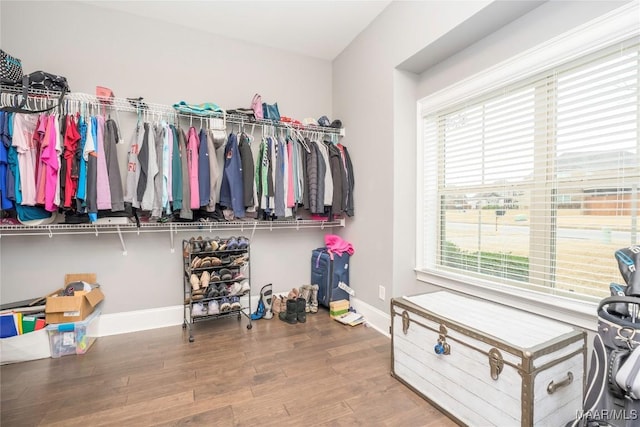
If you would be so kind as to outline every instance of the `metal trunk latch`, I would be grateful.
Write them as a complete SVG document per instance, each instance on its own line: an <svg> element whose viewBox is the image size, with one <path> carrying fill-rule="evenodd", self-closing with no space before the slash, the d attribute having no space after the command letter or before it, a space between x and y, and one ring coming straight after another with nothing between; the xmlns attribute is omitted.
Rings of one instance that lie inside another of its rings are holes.
<svg viewBox="0 0 640 427"><path fill-rule="evenodd" d="M489 357L490 373L492 379L497 380L504 367L504 361L502 355L498 349L493 348L488 353Z"/></svg>
<svg viewBox="0 0 640 427"><path fill-rule="evenodd" d="M404 310L402 313L401 318L402 316L402 330L405 335L407 334L410 324L410 320L408 311Z"/></svg>
<svg viewBox="0 0 640 427"><path fill-rule="evenodd" d="M444 325L440 325L439 332L439 336L438 341L434 348L435 353L438 354L449 355L451 350L450 345L446 341L446 336L448 331Z"/></svg>

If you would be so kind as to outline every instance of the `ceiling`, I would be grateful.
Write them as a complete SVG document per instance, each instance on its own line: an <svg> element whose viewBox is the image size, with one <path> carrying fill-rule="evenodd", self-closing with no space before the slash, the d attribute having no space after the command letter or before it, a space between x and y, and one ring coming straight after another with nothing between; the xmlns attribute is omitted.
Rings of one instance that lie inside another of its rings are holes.
<svg viewBox="0 0 640 427"><path fill-rule="evenodd" d="M305 0L292 1L206 0L160 1L156 0L136 1L120 1L86 0L85 3L192 28L218 35L310 56L331 61L345 49L361 31L365 29L382 11L392 1L388 0Z"/></svg>

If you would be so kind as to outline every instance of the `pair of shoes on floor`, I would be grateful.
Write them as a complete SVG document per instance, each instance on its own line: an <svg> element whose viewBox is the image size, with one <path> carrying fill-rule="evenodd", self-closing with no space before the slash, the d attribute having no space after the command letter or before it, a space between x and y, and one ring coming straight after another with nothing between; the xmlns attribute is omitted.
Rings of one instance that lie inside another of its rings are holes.
<svg viewBox="0 0 640 427"><path fill-rule="evenodd" d="M276 295L273 299L272 306L272 313L275 315L279 315L280 312L282 312L286 311L286 298L280 295Z"/></svg>
<svg viewBox="0 0 640 427"><path fill-rule="evenodd" d="M303 285L301 285L299 289L299 297L304 299L305 301L305 312L308 313L311 311L312 290L312 286L307 284Z"/></svg>
<svg viewBox="0 0 640 427"><path fill-rule="evenodd" d="M285 311L281 311L278 316L280 320L284 321L289 324L304 323L306 322L306 311L305 313L306 301L302 298L299 297L295 299L286 299L286 307Z"/></svg>

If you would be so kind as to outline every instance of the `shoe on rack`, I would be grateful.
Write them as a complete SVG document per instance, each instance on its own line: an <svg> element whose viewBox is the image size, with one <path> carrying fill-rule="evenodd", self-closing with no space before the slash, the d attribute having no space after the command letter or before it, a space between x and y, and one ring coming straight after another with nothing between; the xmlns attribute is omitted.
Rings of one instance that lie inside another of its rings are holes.
<svg viewBox="0 0 640 427"><path fill-rule="evenodd" d="M238 249L245 249L249 247L249 239L243 236L239 236L237 240L237 245Z"/></svg>
<svg viewBox="0 0 640 427"><path fill-rule="evenodd" d="M206 297L207 298L217 298L219 295L219 293L216 286L212 284L212 286L211 284L205 293Z"/></svg>
<svg viewBox="0 0 640 427"><path fill-rule="evenodd" d="M202 288L206 288L209 286L210 280L210 274L208 271L204 271L201 275L200 280L200 285Z"/></svg>
<svg viewBox="0 0 640 427"><path fill-rule="evenodd" d="M192 253L196 253L201 252L202 249L201 242L192 237L190 240L191 250Z"/></svg>
<svg viewBox="0 0 640 427"><path fill-rule="evenodd" d="M226 249L229 250L237 250L238 248L238 241L235 236L234 238L232 235L227 241Z"/></svg>
<svg viewBox="0 0 640 427"><path fill-rule="evenodd" d="M211 257L204 257L201 262L200 264L200 268L206 268L211 267L212 264Z"/></svg>
<svg viewBox="0 0 640 427"><path fill-rule="evenodd" d="M211 315L215 315L220 313L219 302L216 300L211 300L213 301L209 301L208 306L207 314Z"/></svg>
<svg viewBox="0 0 640 427"><path fill-rule="evenodd" d="M219 296L227 296L228 294L228 292L227 285L223 283L219 283L215 286L217 286L217 288Z"/></svg>
<svg viewBox="0 0 640 427"><path fill-rule="evenodd" d="M205 310L204 305L201 301L200 303L193 304L191 314L194 316L202 316L207 315L207 311Z"/></svg>
<svg viewBox="0 0 640 427"><path fill-rule="evenodd" d="M240 295L242 289L242 285L236 281L229 286L229 295Z"/></svg>
<svg viewBox="0 0 640 427"><path fill-rule="evenodd" d="M210 272L210 282L219 282L221 279L218 273L214 270Z"/></svg>
<svg viewBox="0 0 640 427"><path fill-rule="evenodd" d="M237 281L241 281L246 278L245 277L243 273L238 271L238 272L233 273L232 278L232 280Z"/></svg>
<svg viewBox="0 0 640 427"><path fill-rule="evenodd" d="M224 268L219 271L220 276L222 281L225 281L232 280L232 275L231 270L227 269L228 268Z"/></svg>
<svg viewBox="0 0 640 427"><path fill-rule="evenodd" d="M231 306L229 298L225 297L223 297L220 301L220 306L219 308L221 313L225 313L231 310Z"/></svg>
<svg viewBox="0 0 640 427"><path fill-rule="evenodd" d="M237 296L232 296L230 299L230 309L233 310L240 310L241 308L240 298Z"/></svg>
<svg viewBox="0 0 640 427"><path fill-rule="evenodd" d="M200 289L200 281L196 275L192 273L190 277L190 283L193 291L196 291Z"/></svg>
<svg viewBox="0 0 640 427"><path fill-rule="evenodd" d="M201 264L202 260L199 256L195 256L190 265L190 266L192 269L199 268Z"/></svg>
<svg viewBox="0 0 640 427"><path fill-rule="evenodd" d="M232 266L244 266L249 259L248 256L248 254L245 254L235 257L231 263Z"/></svg>
<svg viewBox="0 0 640 427"><path fill-rule="evenodd" d="M248 281L244 281L241 286L241 289L239 295L244 295L250 292L250 285Z"/></svg>

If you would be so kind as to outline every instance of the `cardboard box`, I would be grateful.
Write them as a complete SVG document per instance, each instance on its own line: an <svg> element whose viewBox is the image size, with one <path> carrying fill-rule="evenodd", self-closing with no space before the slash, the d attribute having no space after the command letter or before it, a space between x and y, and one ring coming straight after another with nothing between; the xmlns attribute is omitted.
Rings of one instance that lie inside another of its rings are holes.
<svg viewBox="0 0 640 427"><path fill-rule="evenodd" d="M337 317L347 313L349 309L350 304L348 300L336 300L338 301L334 301L330 302L329 306L330 314L331 317Z"/></svg>
<svg viewBox="0 0 640 427"><path fill-rule="evenodd" d="M45 308L45 319L48 324L77 322L86 319L94 310L97 305L104 299L104 295L99 287L95 287L90 292L80 291L76 291L74 296L58 296L59 290L47 296ZM69 274L65 275L65 286L70 283L76 281L84 281L92 285L96 283L96 275L84 273L82 274Z"/></svg>

